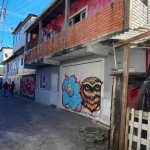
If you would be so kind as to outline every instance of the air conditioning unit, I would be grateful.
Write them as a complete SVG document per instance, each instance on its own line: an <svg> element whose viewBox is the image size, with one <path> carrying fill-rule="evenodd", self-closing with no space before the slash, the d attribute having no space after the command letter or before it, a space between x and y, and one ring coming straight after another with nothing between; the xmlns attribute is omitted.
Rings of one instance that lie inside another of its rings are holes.
<svg viewBox="0 0 150 150"><path fill-rule="evenodd" d="M30 49L28 50L26 50L24 54L26 55L30 55Z"/></svg>

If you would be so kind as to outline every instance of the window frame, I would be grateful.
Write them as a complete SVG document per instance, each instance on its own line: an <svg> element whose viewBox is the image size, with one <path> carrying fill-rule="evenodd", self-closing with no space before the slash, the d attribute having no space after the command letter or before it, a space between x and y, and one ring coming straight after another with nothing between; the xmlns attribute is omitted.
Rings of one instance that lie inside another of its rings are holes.
<svg viewBox="0 0 150 150"><path fill-rule="evenodd" d="M15 60L12 64L12 70L16 70L17 68L17 62Z"/></svg>
<svg viewBox="0 0 150 150"><path fill-rule="evenodd" d="M24 63L23 62L23 57L21 57L21 65L22 67Z"/></svg>
<svg viewBox="0 0 150 150"><path fill-rule="evenodd" d="M39 75L39 89L45 89L46 87L46 76L44 75ZM42 78L42 83L41 81ZM43 81L43 79L44 79L44 80Z"/></svg>
<svg viewBox="0 0 150 150"><path fill-rule="evenodd" d="M74 17L79 14L80 14L80 21L83 20L82 17L82 13L85 12L85 16L84 20L87 16L88 12L88 6L86 6L84 7L71 16L69 18L68 26L69 24L69 23L72 19L72 25L68 27L70 27L75 24L74 21Z"/></svg>

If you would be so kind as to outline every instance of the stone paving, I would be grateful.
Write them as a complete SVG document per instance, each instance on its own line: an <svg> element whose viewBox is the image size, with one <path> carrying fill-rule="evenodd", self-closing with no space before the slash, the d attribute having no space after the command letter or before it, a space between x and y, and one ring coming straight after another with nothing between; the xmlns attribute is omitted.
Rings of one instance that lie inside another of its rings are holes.
<svg viewBox="0 0 150 150"><path fill-rule="evenodd" d="M3 97L2 89L0 91L0 150L104 150L108 149L107 146L107 142L104 143L104 139L108 139L108 132L97 122L88 118L63 110L47 106L16 95L14 97L8 96L10 97ZM94 129L94 131L88 130L86 129Z"/></svg>

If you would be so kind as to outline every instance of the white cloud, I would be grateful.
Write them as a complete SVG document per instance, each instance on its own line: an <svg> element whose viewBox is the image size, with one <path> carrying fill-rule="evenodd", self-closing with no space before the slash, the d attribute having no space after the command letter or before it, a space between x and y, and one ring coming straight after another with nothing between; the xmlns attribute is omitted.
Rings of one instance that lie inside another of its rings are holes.
<svg viewBox="0 0 150 150"><path fill-rule="evenodd" d="M24 9L27 14L32 13L26 9Z"/></svg>
<svg viewBox="0 0 150 150"><path fill-rule="evenodd" d="M7 14L9 14L16 17L21 18L25 18L25 16L23 15L17 14L19 13L15 13L8 11L7 10Z"/></svg>

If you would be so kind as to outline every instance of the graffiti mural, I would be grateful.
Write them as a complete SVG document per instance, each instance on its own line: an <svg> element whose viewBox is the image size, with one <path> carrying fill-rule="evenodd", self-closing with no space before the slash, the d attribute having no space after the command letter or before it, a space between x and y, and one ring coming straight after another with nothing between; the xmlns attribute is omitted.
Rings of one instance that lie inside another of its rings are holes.
<svg viewBox="0 0 150 150"><path fill-rule="evenodd" d="M82 105L86 108L92 112L98 111L100 110L101 94L101 87L102 83L101 80L96 77L89 77L85 79L84 79L82 83L81 90L81 94L83 101Z"/></svg>
<svg viewBox="0 0 150 150"><path fill-rule="evenodd" d="M65 74L65 78L62 85L63 94L62 95L62 103L65 108L70 108L75 111L79 112L82 110L82 106L87 109L92 113L95 112L100 111L101 93L101 87L103 83L99 78L95 77L89 77L85 79L80 83L81 82L77 82L77 77L76 79L75 75L74 75L70 77L66 75Z"/></svg>
<svg viewBox="0 0 150 150"><path fill-rule="evenodd" d="M27 97L31 99L35 99L35 76L33 75L29 75L31 76L23 76L21 82L21 95Z"/></svg>
<svg viewBox="0 0 150 150"><path fill-rule="evenodd" d="M77 78L74 76L76 75L74 75L70 77L66 75L65 74L65 78L62 85L62 91L63 89L62 98L62 103L65 108L69 107L70 108L74 111L79 112L81 111L82 107L82 100L80 92L81 87L79 82L77 82Z"/></svg>

